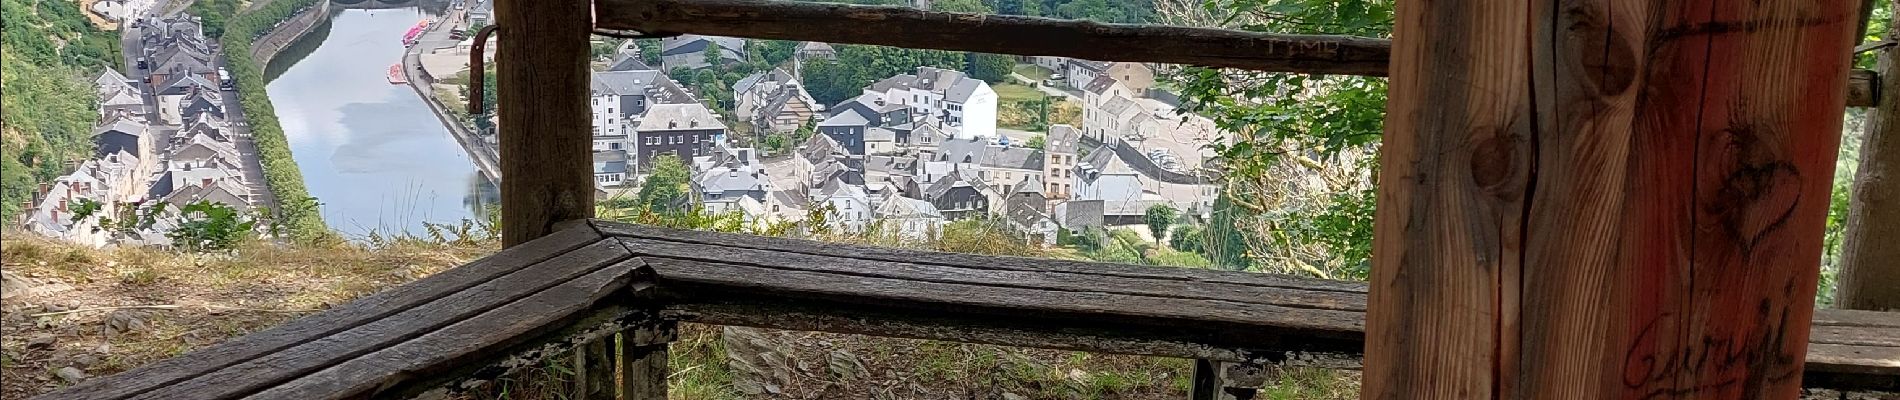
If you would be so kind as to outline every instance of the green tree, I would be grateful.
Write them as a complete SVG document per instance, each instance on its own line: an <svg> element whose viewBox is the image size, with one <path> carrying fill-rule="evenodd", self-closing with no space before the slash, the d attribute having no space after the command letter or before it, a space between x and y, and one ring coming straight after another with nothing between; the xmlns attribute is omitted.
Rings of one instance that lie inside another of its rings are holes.
<svg viewBox="0 0 1900 400"><path fill-rule="evenodd" d="M228 205L206 201L200 201L188 204L181 208L177 227L166 234L173 242L174 246L190 251L215 251L233 249L241 240L252 237L256 223L255 219Z"/></svg>
<svg viewBox="0 0 1900 400"><path fill-rule="evenodd" d="M1016 64L1015 60L1012 56L984 53L970 53L970 76L993 84L1007 82Z"/></svg>
<svg viewBox="0 0 1900 400"><path fill-rule="evenodd" d="M653 158L650 173L641 186L637 196L638 205L655 212L668 212L677 211L687 200L690 176L686 165L675 155L669 153L659 155Z"/></svg>
<svg viewBox="0 0 1900 400"><path fill-rule="evenodd" d="M1024 145L1024 147L1036 149L1040 150L1045 148L1046 144L1046 135L1038 134L1027 141Z"/></svg>
<svg viewBox="0 0 1900 400"><path fill-rule="evenodd" d="M1183 252L1204 253L1206 230L1199 225L1184 224L1175 227L1169 236L1169 244L1171 248Z"/></svg>
<svg viewBox="0 0 1900 400"><path fill-rule="evenodd" d="M995 12L990 6L979 0L935 0L931 6L933 11L975 13L989 14Z"/></svg>
<svg viewBox="0 0 1900 400"><path fill-rule="evenodd" d="M1161 242L1167 235L1168 229L1179 215L1178 210L1166 204L1156 204L1146 209L1144 214L1143 221L1147 226L1157 242Z"/></svg>
<svg viewBox="0 0 1900 400"><path fill-rule="evenodd" d="M635 43L643 62L655 68L659 68L662 63L661 53L662 49L660 39L635 39Z"/></svg>
<svg viewBox="0 0 1900 400"><path fill-rule="evenodd" d="M590 58L594 60L608 60L612 58L620 47L619 40L600 40L590 41Z"/></svg>
<svg viewBox="0 0 1900 400"><path fill-rule="evenodd" d="M830 60L819 59L807 62L804 67L803 76L803 83L806 89L819 104L834 105L854 97L861 93L861 88L869 81L860 77L858 68Z"/></svg>
<svg viewBox="0 0 1900 400"><path fill-rule="evenodd" d="M721 47L717 42L708 40L708 45L704 51L703 56L708 67L716 70L723 69L727 63L721 51Z"/></svg>

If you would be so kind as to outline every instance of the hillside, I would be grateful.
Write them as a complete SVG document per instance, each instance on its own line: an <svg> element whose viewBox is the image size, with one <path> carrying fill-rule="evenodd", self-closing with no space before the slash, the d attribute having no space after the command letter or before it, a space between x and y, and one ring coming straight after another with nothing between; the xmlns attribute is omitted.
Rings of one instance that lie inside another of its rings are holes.
<svg viewBox="0 0 1900 400"><path fill-rule="evenodd" d="M63 0L0 0L0 12L5 14L4 34L0 34L0 91L6 94L0 107L0 210L9 220L19 212L36 184L64 172L65 161L83 158L90 150L89 133L97 115L90 79L120 58L117 33L100 31L91 24L75 2Z"/></svg>

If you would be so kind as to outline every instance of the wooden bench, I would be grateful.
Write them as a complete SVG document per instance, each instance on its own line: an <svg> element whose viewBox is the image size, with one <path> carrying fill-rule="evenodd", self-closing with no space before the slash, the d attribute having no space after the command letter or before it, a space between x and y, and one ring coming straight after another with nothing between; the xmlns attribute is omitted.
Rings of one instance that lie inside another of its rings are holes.
<svg viewBox="0 0 1900 400"><path fill-rule="evenodd" d="M458 390L565 351L592 346L586 354L606 354L601 339L620 332L626 355L582 360L580 398L612 398L615 360L628 374L620 391L642 399L664 398L665 345L678 321L1201 359L1200 373L1218 372L1219 385L1243 388L1262 384L1261 365L1312 354L1356 355L1362 346L1366 287L1362 284L1250 273L943 253L594 222L573 227L477 261L273 328L115 375L95 379L39 397L50 399L402 398L433 391ZM1900 314L1822 310L1816 314L1805 379L1810 387L1900 391Z"/></svg>

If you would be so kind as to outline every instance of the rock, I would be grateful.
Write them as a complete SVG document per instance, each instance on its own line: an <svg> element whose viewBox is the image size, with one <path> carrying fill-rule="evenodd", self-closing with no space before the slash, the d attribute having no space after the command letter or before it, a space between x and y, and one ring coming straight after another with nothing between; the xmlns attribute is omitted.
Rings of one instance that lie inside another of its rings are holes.
<svg viewBox="0 0 1900 400"><path fill-rule="evenodd" d="M82 354L72 357L73 366L81 368L85 368L90 367L96 364L100 361L98 357L90 354Z"/></svg>
<svg viewBox="0 0 1900 400"><path fill-rule="evenodd" d="M110 354L113 348L110 343L103 343L93 349L94 352L101 354Z"/></svg>
<svg viewBox="0 0 1900 400"><path fill-rule="evenodd" d="M67 311L70 309L63 305L55 303L49 303L42 306L45 312L62 312Z"/></svg>
<svg viewBox="0 0 1900 400"><path fill-rule="evenodd" d="M109 333L120 334L129 333L146 330L148 326L141 314L130 310L116 310L107 315L106 320L106 326L111 332Z"/></svg>
<svg viewBox="0 0 1900 400"><path fill-rule="evenodd" d="M34 336L27 341L26 346L28 348L44 348L51 347L57 340L56 336L49 334L40 334Z"/></svg>
<svg viewBox="0 0 1900 400"><path fill-rule="evenodd" d="M55 371L56 376L70 383L77 383L87 378L86 373L78 368L68 366L61 368Z"/></svg>
<svg viewBox="0 0 1900 400"><path fill-rule="evenodd" d="M854 379L863 376L866 368L858 357L844 350L833 350L827 356L828 371L835 377L839 379L846 380Z"/></svg>
<svg viewBox="0 0 1900 400"><path fill-rule="evenodd" d="M778 394L782 393L782 389L777 385L768 383L764 385L763 390L767 393L774 394Z"/></svg>
<svg viewBox="0 0 1900 400"><path fill-rule="evenodd" d="M29 294L37 284L28 278L18 276L4 271L0 271L0 298L11 298L20 295Z"/></svg>
<svg viewBox="0 0 1900 400"><path fill-rule="evenodd" d="M1028 399L1024 396L1013 393L1006 392L1002 394L1003 400L1026 400Z"/></svg>

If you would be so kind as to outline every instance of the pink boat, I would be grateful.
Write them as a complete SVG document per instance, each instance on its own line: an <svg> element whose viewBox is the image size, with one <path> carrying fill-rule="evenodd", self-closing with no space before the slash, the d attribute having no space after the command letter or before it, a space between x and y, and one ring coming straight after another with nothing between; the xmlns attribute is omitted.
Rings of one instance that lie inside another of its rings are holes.
<svg viewBox="0 0 1900 400"><path fill-rule="evenodd" d="M425 19L420 21L406 32L403 38L403 44L406 46L410 46L415 44L417 40L425 30L429 24L428 20Z"/></svg>
<svg viewBox="0 0 1900 400"><path fill-rule="evenodd" d="M401 63L397 63L390 66L388 70L387 77L388 81L392 84L404 84L408 83L404 74Z"/></svg>

